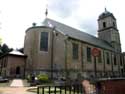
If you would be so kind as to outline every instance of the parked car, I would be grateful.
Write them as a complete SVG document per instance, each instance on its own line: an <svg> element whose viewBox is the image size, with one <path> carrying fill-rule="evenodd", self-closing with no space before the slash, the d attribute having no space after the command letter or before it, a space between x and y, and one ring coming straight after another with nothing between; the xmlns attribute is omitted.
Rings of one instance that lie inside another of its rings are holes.
<svg viewBox="0 0 125 94"><path fill-rule="evenodd" d="M65 78L61 77L63 78L60 78L54 81L55 84L58 85L65 85L66 83L66 82Z"/></svg>
<svg viewBox="0 0 125 94"><path fill-rule="evenodd" d="M8 82L10 80L1 76L0 77L0 83L4 82Z"/></svg>

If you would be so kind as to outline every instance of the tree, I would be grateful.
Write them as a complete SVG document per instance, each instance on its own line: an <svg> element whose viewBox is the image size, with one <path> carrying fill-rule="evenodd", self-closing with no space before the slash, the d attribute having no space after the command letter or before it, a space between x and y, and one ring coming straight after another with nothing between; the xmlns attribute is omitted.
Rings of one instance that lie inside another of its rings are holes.
<svg viewBox="0 0 125 94"><path fill-rule="evenodd" d="M4 43L2 46L0 44L0 56L1 56L12 51L13 49L8 47L8 45Z"/></svg>

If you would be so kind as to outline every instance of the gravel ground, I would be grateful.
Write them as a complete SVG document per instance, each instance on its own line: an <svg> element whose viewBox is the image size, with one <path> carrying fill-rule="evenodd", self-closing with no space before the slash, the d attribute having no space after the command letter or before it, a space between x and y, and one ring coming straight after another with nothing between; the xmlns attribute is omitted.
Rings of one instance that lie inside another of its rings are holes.
<svg viewBox="0 0 125 94"><path fill-rule="evenodd" d="M27 92L27 89L30 87L0 87L0 94L35 94L37 93Z"/></svg>
<svg viewBox="0 0 125 94"><path fill-rule="evenodd" d="M27 87L29 86L27 82L27 81L20 79L15 79L10 82L12 83L8 82L10 83L0 83L0 94L37 94L35 93L29 92L26 90L33 87Z"/></svg>

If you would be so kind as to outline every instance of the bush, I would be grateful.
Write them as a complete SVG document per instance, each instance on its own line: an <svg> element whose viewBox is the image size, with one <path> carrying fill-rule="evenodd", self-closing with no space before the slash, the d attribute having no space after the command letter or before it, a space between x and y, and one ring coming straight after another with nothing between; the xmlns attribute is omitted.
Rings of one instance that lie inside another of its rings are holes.
<svg viewBox="0 0 125 94"><path fill-rule="evenodd" d="M31 75L27 75L26 79L27 79L29 83L31 80Z"/></svg>
<svg viewBox="0 0 125 94"><path fill-rule="evenodd" d="M38 81L41 83L45 83L49 82L49 78L48 75L44 74L39 74L37 77Z"/></svg>

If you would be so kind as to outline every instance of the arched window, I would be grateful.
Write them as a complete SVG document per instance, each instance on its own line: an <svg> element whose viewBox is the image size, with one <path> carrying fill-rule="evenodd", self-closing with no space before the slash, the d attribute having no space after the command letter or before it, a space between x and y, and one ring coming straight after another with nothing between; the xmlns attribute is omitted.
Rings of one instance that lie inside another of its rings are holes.
<svg viewBox="0 0 125 94"><path fill-rule="evenodd" d="M48 32L41 32L40 45L40 51L48 51Z"/></svg>
<svg viewBox="0 0 125 94"><path fill-rule="evenodd" d="M108 52L106 53L107 59L107 64L110 64L110 56Z"/></svg>
<svg viewBox="0 0 125 94"><path fill-rule="evenodd" d="M101 63L102 63L102 55L101 50L99 51L98 62Z"/></svg>
<svg viewBox="0 0 125 94"><path fill-rule="evenodd" d="M87 61L90 62L91 62L91 48L89 47L88 46L86 52L87 50Z"/></svg>
<svg viewBox="0 0 125 94"><path fill-rule="evenodd" d="M73 59L78 60L78 44L74 43L72 43L72 48L73 46L72 50L73 54Z"/></svg>

